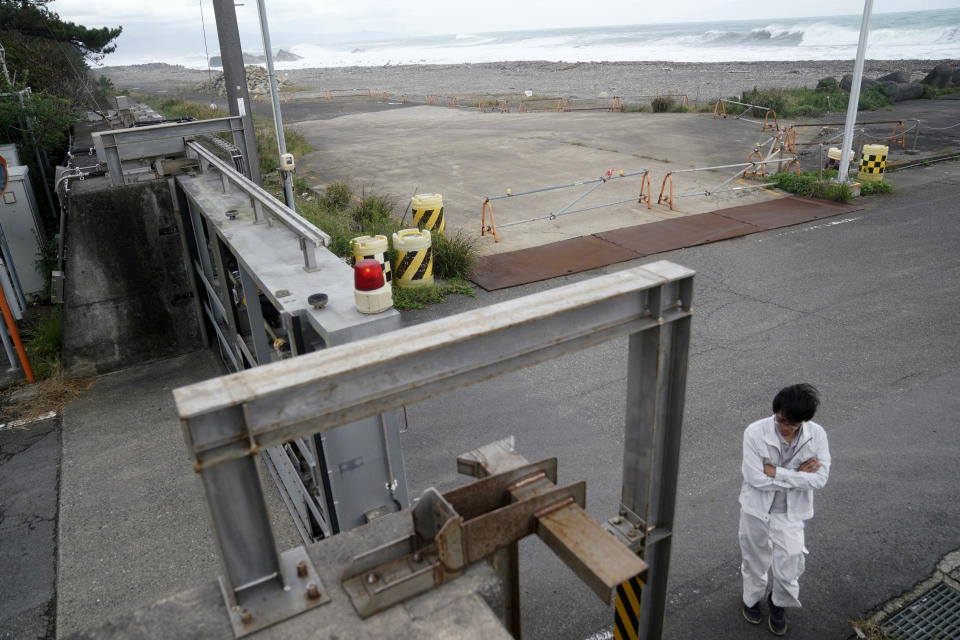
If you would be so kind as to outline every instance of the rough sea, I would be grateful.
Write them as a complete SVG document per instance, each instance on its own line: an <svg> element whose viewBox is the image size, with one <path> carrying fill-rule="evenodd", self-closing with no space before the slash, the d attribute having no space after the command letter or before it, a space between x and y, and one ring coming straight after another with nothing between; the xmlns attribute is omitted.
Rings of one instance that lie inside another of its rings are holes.
<svg viewBox="0 0 960 640"><path fill-rule="evenodd" d="M414 37L340 38L335 42L274 42L274 45L302 56L300 61L277 63L279 69L322 67L398 65L403 64L445 64L540 60L575 62L632 61L718 62L735 61L785 61L854 59L856 51L861 15L769 20L745 20L533 30ZM960 9L872 14L867 53L867 59L960 59ZM203 52L166 61L194 68L206 68ZM113 55L108 64L128 64L123 55Z"/></svg>
<svg viewBox="0 0 960 640"><path fill-rule="evenodd" d="M461 34L345 43L335 48L321 44L299 43L291 49L304 60L289 66L304 67L427 63L434 64L515 60L537 60L583 62L616 61L665 61L688 62L828 60L855 58L861 15L837 17L639 25ZM960 58L960 9L876 14L871 17L867 53L869 59L931 59Z"/></svg>

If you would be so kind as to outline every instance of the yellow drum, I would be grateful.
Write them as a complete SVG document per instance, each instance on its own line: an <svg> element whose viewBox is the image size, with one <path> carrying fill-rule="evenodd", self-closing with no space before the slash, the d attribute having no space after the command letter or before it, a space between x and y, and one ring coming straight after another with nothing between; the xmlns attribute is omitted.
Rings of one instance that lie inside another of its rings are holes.
<svg viewBox="0 0 960 640"><path fill-rule="evenodd" d="M383 270L384 278L386 283L391 283L392 276L390 263L386 258L386 253L389 247L387 236L381 235L374 236L362 236L351 239L351 248L353 256L355 262L365 259L375 259L380 263Z"/></svg>
<svg viewBox="0 0 960 640"><path fill-rule="evenodd" d="M393 247L397 253L394 263L394 271L397 275L396 284L402 288L409 288L432 285L434 281L433 272L433 259L431 241L431 235L428 230L410 229L403 229L393 234Z"/></svg>
<svg viewBox="0 0 960 640"><path fill-rule="evenodd" d="M877 182L882 181L889 149L886 145L869 144L863 146L859 171L858 176L860 180L870 182Z"/></svg>
<svg viewBox="0 0 960 640"><path fill-rule="evenodd" d="M412 199L413 222L417 227L428 231L443 232L444 228L444 216L442 194L416 194Z"/></svg>

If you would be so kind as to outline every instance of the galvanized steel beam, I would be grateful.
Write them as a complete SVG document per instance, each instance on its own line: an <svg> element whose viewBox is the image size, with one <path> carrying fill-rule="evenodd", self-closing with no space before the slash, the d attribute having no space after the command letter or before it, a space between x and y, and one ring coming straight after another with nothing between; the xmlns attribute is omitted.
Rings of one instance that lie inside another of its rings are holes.
<svg viewBox="0 0 960 640"><path fill-rule="evenodd" d="M265 507L253 467L242 463L261 449L394 409L435 395L625 335L631 335L627 437L640 447L643 442L666 449L658 468L674 474L684 393L693 271L672 263L661 261L445 318L176 389L173 393L194 467L204 477L218 478L247 469L230 483L204 481L214 518L229 585L242 585L253 576L267 582L278 557L264 517ZM649 521L672 526L675 477L660 485L646 510ZM241 548L221 537L237 527L249 527ZM633 454L625 456L625 462L635 464ZM652 384L655 399L645 396ZM649 464L640 474L651 473Z"/></svg>

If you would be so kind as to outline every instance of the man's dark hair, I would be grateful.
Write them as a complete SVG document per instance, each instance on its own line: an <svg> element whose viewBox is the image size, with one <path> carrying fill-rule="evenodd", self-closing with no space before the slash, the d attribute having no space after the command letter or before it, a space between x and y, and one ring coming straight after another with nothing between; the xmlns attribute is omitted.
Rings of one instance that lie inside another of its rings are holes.
<svg viewBox="0 0 960 640"><path fill-rule="evenodd" d="M814 417L819 404L818 390L808 383L802 383L783 388L778 392L773 400L773 413L779 413L790 422L798 423L810 420Z"/></svg>

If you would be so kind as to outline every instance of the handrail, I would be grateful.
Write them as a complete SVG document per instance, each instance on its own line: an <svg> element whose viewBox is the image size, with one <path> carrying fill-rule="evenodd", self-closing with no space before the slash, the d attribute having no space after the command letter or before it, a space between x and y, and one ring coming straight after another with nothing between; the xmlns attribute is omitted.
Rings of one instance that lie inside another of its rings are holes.
<svg viewBox="0 0 960 640"><path fill-rule="evenodd" d="M314 248L330 245L331 237L311 223L286 207L264 189L245 176L241 174L211 151L195 141L187 141L186 148L209 166L217 170L226 183L231 183L241 190L247 193L254 204L255 222L261 222L260 211L262 206L280 222L298 237L304 257L305 269L312 270L318 268Z"/></svg>

